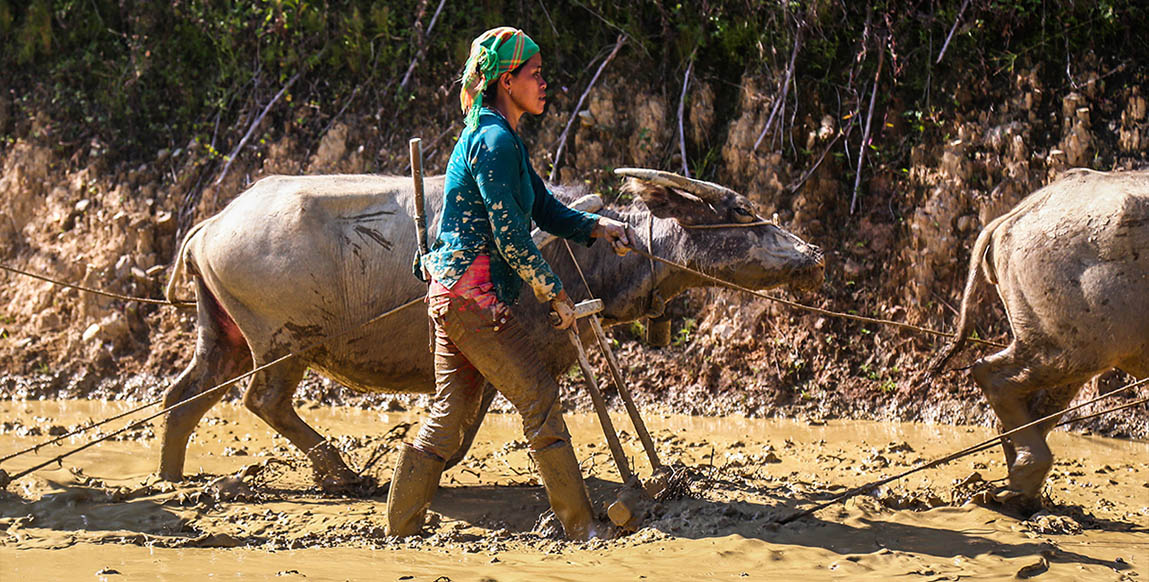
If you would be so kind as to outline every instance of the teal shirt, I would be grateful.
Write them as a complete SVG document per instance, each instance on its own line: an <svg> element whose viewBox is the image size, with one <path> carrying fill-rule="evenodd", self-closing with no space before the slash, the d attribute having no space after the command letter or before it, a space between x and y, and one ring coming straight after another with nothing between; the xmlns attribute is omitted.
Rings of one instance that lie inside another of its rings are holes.
<svg viewBox="0 0 1149 582"><path fill-rule="evenodd" d="M550 301L563 287L531 239L531 220L546 232L590 246L590 234L598 219L597 215L568 208L553 196L531 166L526 146L500 114L484 107L476 127L463 130L447 166L443 207L438 236L422 263L433 278L449 288L455 284L478 255L490 255L490 273L496 296L510 306L517 298L522 281L526 281L540 301ZM419 275L419 258L415 257L415 273Z"/></svg>

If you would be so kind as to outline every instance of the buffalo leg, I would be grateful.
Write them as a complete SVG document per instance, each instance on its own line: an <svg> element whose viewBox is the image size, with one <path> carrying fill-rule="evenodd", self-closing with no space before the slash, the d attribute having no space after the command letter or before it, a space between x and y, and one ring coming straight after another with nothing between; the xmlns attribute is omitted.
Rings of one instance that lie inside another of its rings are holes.
<svg viewBox="0 0 1149 582"><path fill-rule="evenodd" d="M182 478L189 438L195 427L206 412L223 398L228 390L222 388L209 395L198 397L201 393L251 370L251 357L245 340L228 316L220 309L202 283L197 279L198 308L197 341L192 361L165 393L163 403L164 409L179 405L164 417L161 440L160 478L169 481L178 481Z"/></svg>
<svg viewBox="0 0 1149 582"><path fill-rule="evenodd" d="M319 484L325 489L336 489L350 485L358 481L358 476L348 468L337 450L318 433L303 421L292 406L292 397L307 368L307 364L294 357L254 374L244 397L245 405L275 430L304 452L314 467Z"/></svg>
<svg viewBox="0 0 1149 582"><path fill-rule="evenodd" d="M1118 366L1121 370L1139 380L1149 377L1149 353L1130 357Z"/></svg>
<svg viewBox="0 0 1149 582"><path fill-rule="evenodd" d="M975 363L972 372L1002 424L1003 430L1008 431L1033 421L1028 409L1028 396L1034 390L1040 387L1033 384L1025 362L1019 362L1015 355L1015 343L1002 352L987 357ZM1012 435L1006 448L1010 487L1031 498L1037 498L1044 479L1052 465L1052 454L1039 428L1032 427Z"/></svg>
<svg viewBox="0 0 1149 582"><path fill-rule="evenodd" d="M1003 351L980 360L973 367L972 372L1006 431L1027 424L1040 417L1033 416L1031 395L1044 388L1055 388L1055 401L1068 395L1071 400L1074 391L1061 385L1067 380L1072 384L1086 371L1072 370L1066 378L1066 369L1043 363L1065 361L1047 349L1041 356L1019 355L1016 342ZM1010 486L1032 500L1038 497L1045 477L1052 466L1053 456L1045 440L1049 428L1035 426L1012 435L1005 447Z"/></svg>
<svg viewBox="0 0 1149 582"><path fill-rule="evenodd" d="M1061 385L1035 393L1031 398L1029 408L1034 419L1045 417L1065 409L1080 391L1082 384L1071 383ZM1061 419L1061 414L1044 422L1039 425L1042 435L1048 435Z"/></svg>
<svg viewBox="0 0 1149 582"><path fill-rule="evenodd" d="M484 391L477 415L472 424L464 429L462 443L458 450L447 462L445 466L445 470L450 468L456 465L464 459L469 449L472 445L475 437L488 410L494 398L497 394L497 391L491 383L487 382L484 387Z"/></svg>

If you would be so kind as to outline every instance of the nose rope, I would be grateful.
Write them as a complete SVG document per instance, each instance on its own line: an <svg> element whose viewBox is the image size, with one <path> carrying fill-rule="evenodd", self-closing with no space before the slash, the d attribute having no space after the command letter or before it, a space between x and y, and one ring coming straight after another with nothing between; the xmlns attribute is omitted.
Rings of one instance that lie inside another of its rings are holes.
<svg viewBox="0 0 1149 582"><path fill-rule="evenodd" d="M956 337L957 333L949 333L901 322L832 311L772 296L705 273L676 262L653 255L653 214L649 224L651 232L647 245L651 252L644 251L632 245L632 250L650 261L652 276L652 297L654 288L653 275L653 262L657 261L667 265L693 274L715 283L794 308L828 316L860 322L898 328L935 336L950 338ZM750 223L732 223L700 225L682 225L684 229L705 229L749 227L777 224L773 221L761 220ZM972 337L967 340L979 344L999 348L1006 348L1005 344ZM567 248L589 294L593 297L582 271L568 244Z"/></svg>
<svg viewBox="0 0 1149 582"><path fill-rule="evenodd" d="M798 309L812 312L827 316L851 320L866 323L894 327L937 336L951 338L957 335L953 334L905 323L882 319L837 312L803 304L769 295L705 273L676 262L656 256L637 248L631 247L633 251L650 259L693 274L720 285L734 289L765 299ZM967 341L998 348L1004 348L1006 344L970 337Z"/></svg>
<svg viewBox="0 0 1149 582"><path fill-rule="evenodd" d="M632 250L649 259L653 277L653 261L657 261L704 278L715 283L798 309L812 312L827 316L904 329L935 336L951 338L957 335L905 323L832 311L799 303L768 295L699 271L682 264L662 258L632 246ZM137 301L143 303L178 306L187 305L194 305L194 302L174 302L116 294L60 281L0 264L0 269L51 283L57 285L90 293L128 301ZM771 221L760 221L752 223L736 223L709 225L681 225L685 228L700 229L740 227L749 227L776 224ZM1004 344L971 337L967 340L982 345L1000 348L1005 348ZM653 235L651 231L647 246L652 251ZM579 267L579 274L586 286L586 280ZM653 230L653 219L650 220L649 229ZM652 293L654 288L652 279Z"/></svg>
<svg viewBox="0 0 1149 582"><path fill-rule="evenodd" d="M657 292L654 261L651 257L653 256L653 229L654 215L648 216L647 225L648 238L646 245L650 252L647 256L651 279L650 289L647 300L647 312L648 316L654 312L654 308ZM579 262L575 256L569 242L564 240L564 244L569 255L578 273L587 292L589 298L596 298L591 289ZM632 241L633 244L641 241Z"/></svg>
<svg viewBox="0 0 1149 582"><path fill-rule="evenodd" d="M595 298L594 294L591 289L579 262L578 262L568 241L563 240L565 247L572 261L573 262L585 288L588 298L592 299Z"/></svg>

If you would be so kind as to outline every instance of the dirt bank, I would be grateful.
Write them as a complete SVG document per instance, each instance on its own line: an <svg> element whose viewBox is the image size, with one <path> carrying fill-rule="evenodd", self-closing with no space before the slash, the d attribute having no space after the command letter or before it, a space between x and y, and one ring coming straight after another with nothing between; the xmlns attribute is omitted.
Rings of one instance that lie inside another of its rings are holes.
<svg viewBox="0 0 1149 582"><path fill-rule="evenodd" d="M667 415L649 418L663 458L686 465L692 478L684 496L662 504L635 535L578 544L557 539L553 521L539 518L548 508L513 416L496 414L482 427L469 460L444 475L425 537L401 541L384 537L385 499L324 497L314 489L303 457L244 410L222 405L209 414L192 439L187 481L174 485L154 481L158 442L152 430L140 430L69 458L61 468L48 467L15 482L0 498L0 555L9 574L28 581L117 572L130 579L189 580L236 575L337 580L385 571L385 579L528 580L545 573L551 579L735 579L785 573L875 580L913 574L931 579L998 578L1042 574L1041 580L1130 580L1148 573L1147 443L1055 433L1051 443L1059 458L1049 479L1047 510L1026 520L969 502L1005 476L1000 453L996 448L911 477L789 525L771 525L773 520L809 503L987 438L992 433L975 427L841 421L814 424L729 417L706 419ZM395 449L413 415L313 406L304 415L337 443L354 465L381 479L388 479ZM123 410L124 405L76 401L0 403L4 423L0 455L42 441L45 435ZM612 498L620 482L595 422L589 414L570 417L572 432L596 506ZM641 474L649 474L636 439L628 435L624 441ZM11 472L57 452L48 449L4 465Z"/></svg>

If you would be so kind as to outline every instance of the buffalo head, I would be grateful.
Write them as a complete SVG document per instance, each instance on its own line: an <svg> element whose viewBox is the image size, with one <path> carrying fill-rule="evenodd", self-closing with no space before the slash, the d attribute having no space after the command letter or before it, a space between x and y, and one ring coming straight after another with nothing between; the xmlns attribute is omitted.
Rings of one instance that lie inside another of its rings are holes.
<svg viewBox="0 0 1149 582"><path fill-rule="evenodd" d="M728 188L714 183L686 178L669 172L645 169L619 168L615 173L630 177L623 189L642 200L651 214L661 220L651 228L661 230L655 238L671 238L671 244L660 246L678 256L665 258L682 262L694 269L741 286L759 290L785 285L798 290L816 290L822 283L825 265L823 252L817 246L810 244L771 221L761 218L748 198Z"/></svg>

